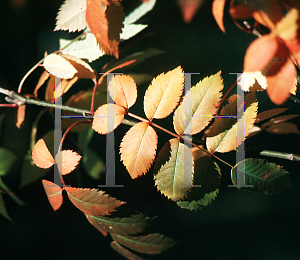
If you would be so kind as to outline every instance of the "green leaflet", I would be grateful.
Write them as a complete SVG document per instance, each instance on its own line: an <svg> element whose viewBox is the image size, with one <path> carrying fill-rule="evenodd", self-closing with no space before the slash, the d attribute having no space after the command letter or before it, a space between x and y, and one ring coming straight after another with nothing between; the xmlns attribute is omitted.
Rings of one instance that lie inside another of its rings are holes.
<svg viewBox="0 0 300 260"><path fill-rule="evenodd" d="M117 252L123 256L127 259L132 260L145 260L145 259L138 256L134 254L128 250L123 247L115 241L112 241L111 244L110 244L113 249Z"/></svg>
<svg viewBox="0 0 300 260"><path fill-rule="evenodd" d="M0 150L0 176L2 176L6 175L9 171L11 167L15 161L16 160L16 156L10 151L8 149L1 147Z"/></svg>
<svg viewBox="0 0 300 260"><path fill-rule="evenodd" d="M13 221L9 215L8 215L5 205L2 194L0 191L0 214L6 218L11 221Z"/></svg>
<svg viewBox="0 0 300 260"><path fill-rule="evenodd" d="M174 240L163 235L158 233L151 234L144 236L123 236L111 233L112 238L117 242L122 245L136 251L141 253L152 254L157 254L162 252L175 245L176 243Z"/></svg>
<svg viewBox="0 0 300 260"><path fill-rule="evenodd" d="M191 190L187 197L182 201L178 201L177 204L179 207L190 210L197 210L204 206L209 205L216 197L219 191L221 180L221 174L220 169L217 164L217 163L212 160L210 156L205 156L200 158L195 161L194 180L193 185L196 185ZM197 185L201 185L201 187L195 187Z"/></svg>
<svg viewBox="0 0 300 260"><path fill-rule="evenodd" d="M237 188L247 191L256 192L267 194L273 194L280 193L291 185L290 181L290 177L287 171L286 171L280 166L273 163L270 163L262 159L250 158L240 162L232 169L231 174L231 178L234 185L237 185L238 178L242 178L241 174L245 174L245 185L253 185L253 187L243 187L244 185L237 186Z"/></svg>
<svg viewBox="0 0 300 260"><path fill-rule="evenodd" d="M122 218L118 217L112 218L113 217L96 216L86 215L87 218L92 225L101 231L110 232L124 236L142 232L143 231L147 225L150 219L149 217L146 217L142 214L135 214L137 215L133 215L130 217L126 217Z"/></svg>
<svg viewBox="0 0 300 260"><path fill-rule="evenodd" d="M187 194L191 188L193 183L194 160L193 159L191 149L184 144L180 143L178 139L175 138L168 141L163 147L159 153L156 160L154 168L154 172L157 173L154 177L156 186L159 191L170 199L177 201L183 199Z"/></svg>

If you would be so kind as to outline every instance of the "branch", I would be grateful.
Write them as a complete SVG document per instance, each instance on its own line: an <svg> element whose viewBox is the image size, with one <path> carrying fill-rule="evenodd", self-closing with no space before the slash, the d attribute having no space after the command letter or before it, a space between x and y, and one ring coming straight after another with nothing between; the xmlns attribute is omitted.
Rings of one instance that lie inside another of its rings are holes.
<svg viewBox="0 0 300 260"><path fill-rule="evenodd" d="M275 151L264 150L259 153L261 154L259 155L272 157L284 159L292 161L300 161L300 155L292 154L290 153L286 153Z"/></svg>

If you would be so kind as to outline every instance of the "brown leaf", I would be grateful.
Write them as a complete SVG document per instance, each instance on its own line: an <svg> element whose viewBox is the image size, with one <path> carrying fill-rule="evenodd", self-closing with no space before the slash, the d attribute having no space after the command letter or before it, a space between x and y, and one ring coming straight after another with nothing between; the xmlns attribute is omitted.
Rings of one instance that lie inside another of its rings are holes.
<svg viewBox="0 0 300 260"><path fill-rule="evenodd" d="M62 204L63 200L62 194L63 188L62 188L54 183L51 182L46 180L42 180L42 183L46 193L49 201L54 211L58 210Z"/></svg>
<svg viewBox="0 0 300 260"><path fill-rule="evenodd" d="M227 0L214 0L212 4L212 13L220 29L225 33L225 30L223 22L224 10L225 5L226 1Z"/></svg>
<svg viewBox="0 0 300 260"><path fill-rule="evenodd" d="M61 174L64 175L68 174L74 170L79 163L81 156L75 152L74 152L71 150L64 150L56 154L55 159L56 163L59 165L57 169L61 169Z"/></svg>
<svg viewBox="0 0 300 260"><path fill-rule="evenodd" d="M290 115L285 115L273 118L268 122L264 123L261 127L262 129L266 129L265 128L273 125L276 124L282 123L289 120L300 116L300 115L296 114L288 114Z"/></svg>
<svg viewBox="0 0 300 260"><path fill-rule="evenodd" d="M117 105L123 106L124 107L128 109L129 108L136 102L137 96L137 88L136 84L134 80L131 76L125 75L117 75L112 78L114 79L109 82L108 89L110 95Z"/></svg>
<svg viewBox="0 0 300 260"><path fill-rule="evenodd" d="M40 77L38 82L33 93L36 97L37 95L37 93L40 88L45 82L49 77L51 75L45 70Z"/></svg>
<svg viewBox="0 0 300 260"><path fill-rule="evenodd" d="M190 23L197 12L205 0L177 0L178 3L182 13L184 22L186 23Z"/></svg>
<svg viewBox="0 0 300 260"><path fill-rule="evenodd" d="M117 58L119 54L118 51L119 40L120 40L119 36L122 30L124 17L123 9L118 1L110 0L87 0L86 21L91 31L97 39L101 48L108 54L113 55Z"/></svg>
<svg viewBox="0 0 300 260"><path fill-rule="evenodd" d="M16 123L16 126L20 129L25 119L25 113L26 105L21 105L17 107Z"/></svg>
<svg viewBox="0 0 300 260"><path fill-rule="evenodd" d="M298 129L297 125L294 124L289 122L284 122L282 123L274 124L267 128L266 129L267 132L275 134L300 134L300 133Z"/></svg>
<svg viewBox="0 0 300 260"><path fill-rule="evenodd" d="M164 118L171 114L177 105L181 97L184 85L184 75L182 70L180 66L175 69L166 73L162 73L152 80L151 84L146 91L144 98L144 110L147 117L150 121L154 118L161 119L159 118Z"/></svg>
<svg viewBox="0 0 300 260"><path fill-rule="evenodd" d="M49 151L43 139L40 139L35 145L32 152L32 157L33 161L38 167L46 169L51 167L55 162L53 157Z"/></svg>
<svg viewBox="0 0 300 260"><path fill-rule="evenodd" d="M155 157L157 146L157 135L155 131L148 123L144 122L140 122L132 127L130 129L123 138L120 147L121 160L125 166L129 173L132 179L136 178L146 173L150 167Z"/></svg>
<svg viewBox="0 0 300 260"><path fill-rule="evenodd" d="M84 213L90 215L94 216L103 215L108 215L112 212L118 207L126 203L127 202L120 201L108 195L103 191L99 191L96 189L91 189L85 188L87 189L69 187L65 187L65 189L71 202L80 210Z"/></svg>
<svg viewBox="0 0 300 260"><path fill-rule="evenodd" d="M260 122L273 117L286 111L287 110L289 109L287 108L274 108L276 109L272 109L268 110L258 113L255 123L260 123Z"/></svg>
<svg viewBox="0 0 300 260"><path fill-rule="evenodd" d="M106 134L112 131L118 126L121 124L124 118L124 114L126 113L125 108L115 104L105 104L99 107L95 112L93 121L92 126L93 129L100 134ZM110 118L107 120L108 116Z"/></svg>

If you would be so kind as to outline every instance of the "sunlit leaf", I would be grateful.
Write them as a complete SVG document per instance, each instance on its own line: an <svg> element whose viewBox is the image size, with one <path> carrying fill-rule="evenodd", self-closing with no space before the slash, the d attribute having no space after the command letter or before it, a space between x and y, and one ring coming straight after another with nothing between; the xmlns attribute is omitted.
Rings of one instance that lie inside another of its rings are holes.
<svg viewBox="0 0 300 260"><path fill-rule="evenodd" d="M151 84L148 88L145 94L144 99L144 111L148 119L158 118L157 119L166 117L173 112L179 101L182 94L183 89L184 85L184 74L180 66L175 69L166 73L162 73L152 80Z"/></svg>
<svg viewBox="0 0 300 260"><path fill-rule="evenodd" d="M240 162L232 169L231 174L231 179L234 185L238 186L236 187L242 190L267 194L273 194L280 193L291 185L290 181L290 177L287 171L286 171L280 166L273 163L270 163L262 159L250 158ZM241 185L239 184L238 177L245 181ZM253 187L242 187L247 185L253 185Z"/></svg>
<svg viewBox="0 0 300 260"><path fill-rule="evenodd" d="M174 126L175 130L178 135L187 134L196 134L203 130L209 123L212 119L217 110L220 100L222 94L220 93L223 88L223 84L222 79L220 75L221 71L216 74L205 78L201 81L188 92L185 96L182 102L176 110L174 114Z"/></svg>
<svg viewBox="0 0 300 260"><path fill-rule="evenodd" d="M3 199L2 193L0 191L0 214L7 219L11 221L13 221L9 215L6 209L4 200Z"/></svg>
<svg viewBox="0 0 300 260"><path fill-rule="evenodd" d="M122 30L124 17L123 9L121 5L118 1L110 0L87 0L86 21L91 31L95 36L101 48L107 54L113 55L118 59L118 47L120 38L120 34Z"/></svg>
<svg viewBox="0 0 300 260"><path fill-rule="evenodd" d="M120 125L124 118L124 115L126 112L124 108L118 105L109 103L111 104L105 104L101 106L95 111L92 126L93 129L100 134L106 134L112 131L118 126Z"/></svg>
<svg viewBox="0 0 300 260"><path fill-rule="evenodd" d="M224 24L223 23L224 9L226 1L227 0L214 0L212 4L212 12L215 19L220 29L224 32L225 32Z"/></svg>
<svg viewBox="0 0 300 260"><path fill-rule="evenodd" d="M129 260L145 260L145 259L138 256L134 254L128 250L123 247L115 241L112 241L110 244L113 249L124 257Z"/></svg>
<svg viewBox="0 0 300 260"><path fill-rule="evenodd" d="M134 23L147 13L152 10L156 2L156 0L148 0L148 1L143 3L140 5L135 9L128 15L125 17L124 24L132 24Z"/></svg>
<svg viewBox="0 0 300 260"><path fill-rule="evenodd" d="M183 201L178 201L176 204L182 208L190 210L196 210L200 209L204 206L208 205L215 199L218 194L221 181L221 171L217 164L211 158L211 157L206 154L197 160L195 160L194 173L194 180L193 184L196 187L192 187L191 191ZM197 186L201 184L201 187ZM193 154L194 157L194 151Z"/></svg>
<svg viewBox="0 0 300 260"><path fill-rule="evenodd" d="M22 167L21 175L20 188L21 188L29 184L41 179L48 173L49 169L43 169L36 166L32 159L32 151L29 149L27 153L24 158L24 161ZM54 153L54 131L52 130L42 137L50 151L51 154Z"/></svg>
<svg viewBox="0 0 300 260"><path fill-rule="evenodd" d="M85 18L86 8L86 0L66 0L60 8L60 10L58 13L56 20L56 24L55 31L60 30L67 30L70 32L80 31L82 30L87 26Z"/></svg>
<svg viewBox="0 0 300 260"><path fill-rule="evenodd" d="M56 154L55 159L56 163L59 165L57 169L61 169L61 174L64 175L68 174L74 170L79 163L81 156L75 152L74 152L71 150L64 150Z"/></svg>
<svg viewBox="0 0 300 260"><path fill-rule="evenodd" d="M53 157L49 151L43 139L40 139L35 145L33 150L32 153L32 157L33 161L38 167L46 169L51 167L55 162Z"/></svg>
<svg viewBox="0 0 300 260"><path fill-rule="evenodd" d="M191 188L193 183L194 161L192 155L191 149L185 145L181 143L178 139L175 138L168 141L163 147L159 153L155 162L154 170L155 174L154 177L157 188L161 193L170 199L177 201L183 199L187 195Z"/></svg>
<svg viewBox="0 0 300 260"><path fill-rule="evenodd" d="M247 71L242 74L240 79L237 83L238 86L244 91L262 91L266 89L267 87L267 80L265 76L259 71L253 72L247 72ZM256 83L259 86L255 86Z"/></svg>
<svg viewBox="0 0 300 260"><path fill-rule="evenodd" d="M16 159L16 155L9 150L3 147L0 147L0 176L3 176L7 174L11 168L11 167L14 163Z"/></svg>
<svg viewBox="0 0 300 260"><path fill-rule="evenodd" d="M140 32L148 26L149 25L137 24L125 24L121 34L120 35L120 39L122 40L126 40L131 38Z"/></svg>
<svg viewBox="0 0 300 260"><path fill-rule="evenodd" d="M117 242L122 245L128 248L141 253L152 254L157 254L162 252L168 249L176 244L174 240L163 235L158 233L155 233L144 236L122 236L117 234L111 233L112 238Z"/></svg>
<svg viewBox="0 0 300 260"><path fill-rule="evenodd" d="M97 59L105 54L103 50L100 49L99 45L95 36L91 33L87 33L83 39L78 40L62 50L62 53L65 54L71 55L77 57L77 58L86 59L90 62L91 62ZM61 49L72 41L73 40L60 39L60 49Z"/></svg>
<svg viewBox="0 0 300 260"><path fill-rule="evenodd" d="M96 216L101 215L108 215L112 212L118 207L126 203L127 202L120 201L108 195L103 191L99 191L96 189L90 189L86 188L86 189L79 188L65 187L65 189L71 202L80 210L84 213L88 215Z"/></svg>
<svg viewBox="0 0 300 260"><path fill-rule="evenodd" d="M63 188L50 181L44 180L42 180L42 183L46 193L49 201L54 211L58 210L62 204L63 200L63 198L62 194Z"/></svg>
<svg viewBox="0 0 300 260"><path fill-rule="evenodd" d="M77 76L78 78L95 79L96 79L96 75L92 68L91 68L89 64L78 58L77 57L66 54L62 54L61 57L65 58L66 60L70 62L73 67L77 70L77 73L74 75Z"/></svg>
<svg viewBox="0 0 300 260"><path fill-rule="evenodd" d="M56 54L49 54L45 59L43 63L44 68L51 74L59 78L69 79L73 77L77 72L77 71L72 64L60 55Z"/></svg>
<svg viewBox="0 0 300 260"><path fill-rule="evenodd" d="M108 90L110 95L116 104L122 106L126 108L130 108L135 102L137 98L137 89L136 84L134 80L131 76L125 75L115 75L112 81L111 79L108 86Z"/></svg>
<svg viewBox="0 0 300 260"><path fill-rule="evenodd" d="M207 138L206 143L208 149L211 153L216 152L228 152L234 149L243 142L248 135L250 131L254 124L258 107L258 103L256 101L255 92L245 95L245 101L240 100L238 104L242 104L242 109L245 105L245 111L242 117L236 122L236 118L229 118L236 115L237 104L237 100L231 102L222 109L220 115L229 117L217 118L210 128L208 134ZM239 143L237 143L239 136Z"/></svg>
<svg viewBox="0 0 300 260"><path fill-rule="evenodd" d="M103 231L106 232L110 232L121 235L130 235L144 231L144 230L147 225L149 221L149 218L144 216L143 214L136 214L138 215L133 215L130 217L122 217L124 218L116 217L112 218L112 217L86 215L86 216L90 223L98 229Z"/></svg>
<svg viewBox="0 0 300 260"><path fill-rule="evenodd" d="M155 157L157 146L157 135L155 131L148 123L144 122L140 122L132 127L130 129L123 138L120 147L121 160L126 167L130 175L133 179L145 174L150 167Z"/></svg>

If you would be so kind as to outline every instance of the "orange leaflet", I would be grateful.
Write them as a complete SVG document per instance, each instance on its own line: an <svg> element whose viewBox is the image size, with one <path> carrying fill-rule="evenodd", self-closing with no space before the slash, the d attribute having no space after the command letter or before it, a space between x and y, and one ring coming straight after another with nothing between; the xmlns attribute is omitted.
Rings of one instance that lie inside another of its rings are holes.
<svg viewBox="0 0 300 260"><path fill-rule="evenodd" d="M194 16L205 0L188 0L190 1L182 0L177 0L178 3L181 9L181 11L183 15L183 19L185 23L190 23L192 20Z"/></svg>
<svg viewBox="0 0 300 260"><path fill-rule="evenodd" d="M42 180L42 183L43 185L49 201L54 211L58 210L62 204L63 200L62 194L63 188L60 187L54 183L51 182L46 180Z"/></svg>
<svg viewBox="0 0 300 260"><path fill-rule="evenodd" d="M35 145L32 152L32 158L34 162L38 167L46 169L51 167L55 162L53 157L49 151L43 139L40 139Z"/></svg>
<svg viewBox="0 0 300 260"><path fill-rule="evenodd" d="M93 121L92 126L93 130L94 130L100 134L106 134L112 131L118 126L121 124L124 118L124 114L126 113L125 108L115 104L105 104L99 107L95 112Z"/></svg>
<svg viewBox="0 0 300 260"><path fill-rule="evenodd" d="M184 75L181 67L179 66L173 70L166 73L162 73L152 80L151 84L148 88L145 94L144 99L144 110L146 115L149 120L155 118L159 119L164 118L171 114L177 105L181 97L184 85Z"/></svg>
<svg viewBox="0 0 300 260"><path fill-rule="evenodd" d="M130 129L123 138L120 147L121 160L125 166L129 173L132 179L136 178L146 173L150 167L155 157L157 146L157 135L155 131L148 123L144 122L140 122L132 127Z"/></svg>
<svg viewBox="0 0 300 260"><path fill-rule="evenodd" d="M224 7L225 7L226 0L214 0L212 4L212 13L220 29L225 33L225 30L223 22Z"/></svg>
<svg viewBox="0 0 300 260"><path fill-rule="evenodd" d="M74 152L70 150L63 150L63 151L56 154L55 159L56 162L58 166L58 169L61 169L61 174L64 175L68 174L74 170L79 163L81 156L75 152Z"/></svg>
<svg viewBox="0 0 300 260"><path fill-rule="evenodd" d="M25 119L25 115L26 105L20 105L21 106L18 106L17 110L16 121L16 125L18 128L22 128L21 127Z"/></svg>
<svg viewBox="0 0 300 260"><path fill-rule="evenodd" d="M114 79L109 82L108 89L109 93L112 98L115 102L116 104L124 107L128 109L129 108L134 104L137 98L137 88L136 84L134 80L131 76L125 75L117 75L112 78Z"/></svg>
<svg viewBox="0 0 300 260"><path fill-rule="evenodd" d="M119 36L122 31L124 16L123 9L118 1L110 0L87 0L86 21L91 31L95 36L100 46L105 52L107 54L113 55L118 59L118 47L120 38Z"/></svg>
<svg viewBox="0 0 300 260"><path fill-rule="evenodd" d="M37 95L37 93L40 88L45 82L49 77L51 75L45 70L40 77L38 82L33 93L36 97Z"/></svg>
<svg viewBox="0 0 300 260"><path fill-rule="evenodd" d="M85 188L87 189L69 187L65 187L65 189L71 202L80 210L84 213L90 215L94 216L101 215L108 215L112 212L118 207L126 203L127 202L120 201L108 195L103 191L99 191L96 189L91 189Z"/></svg>

